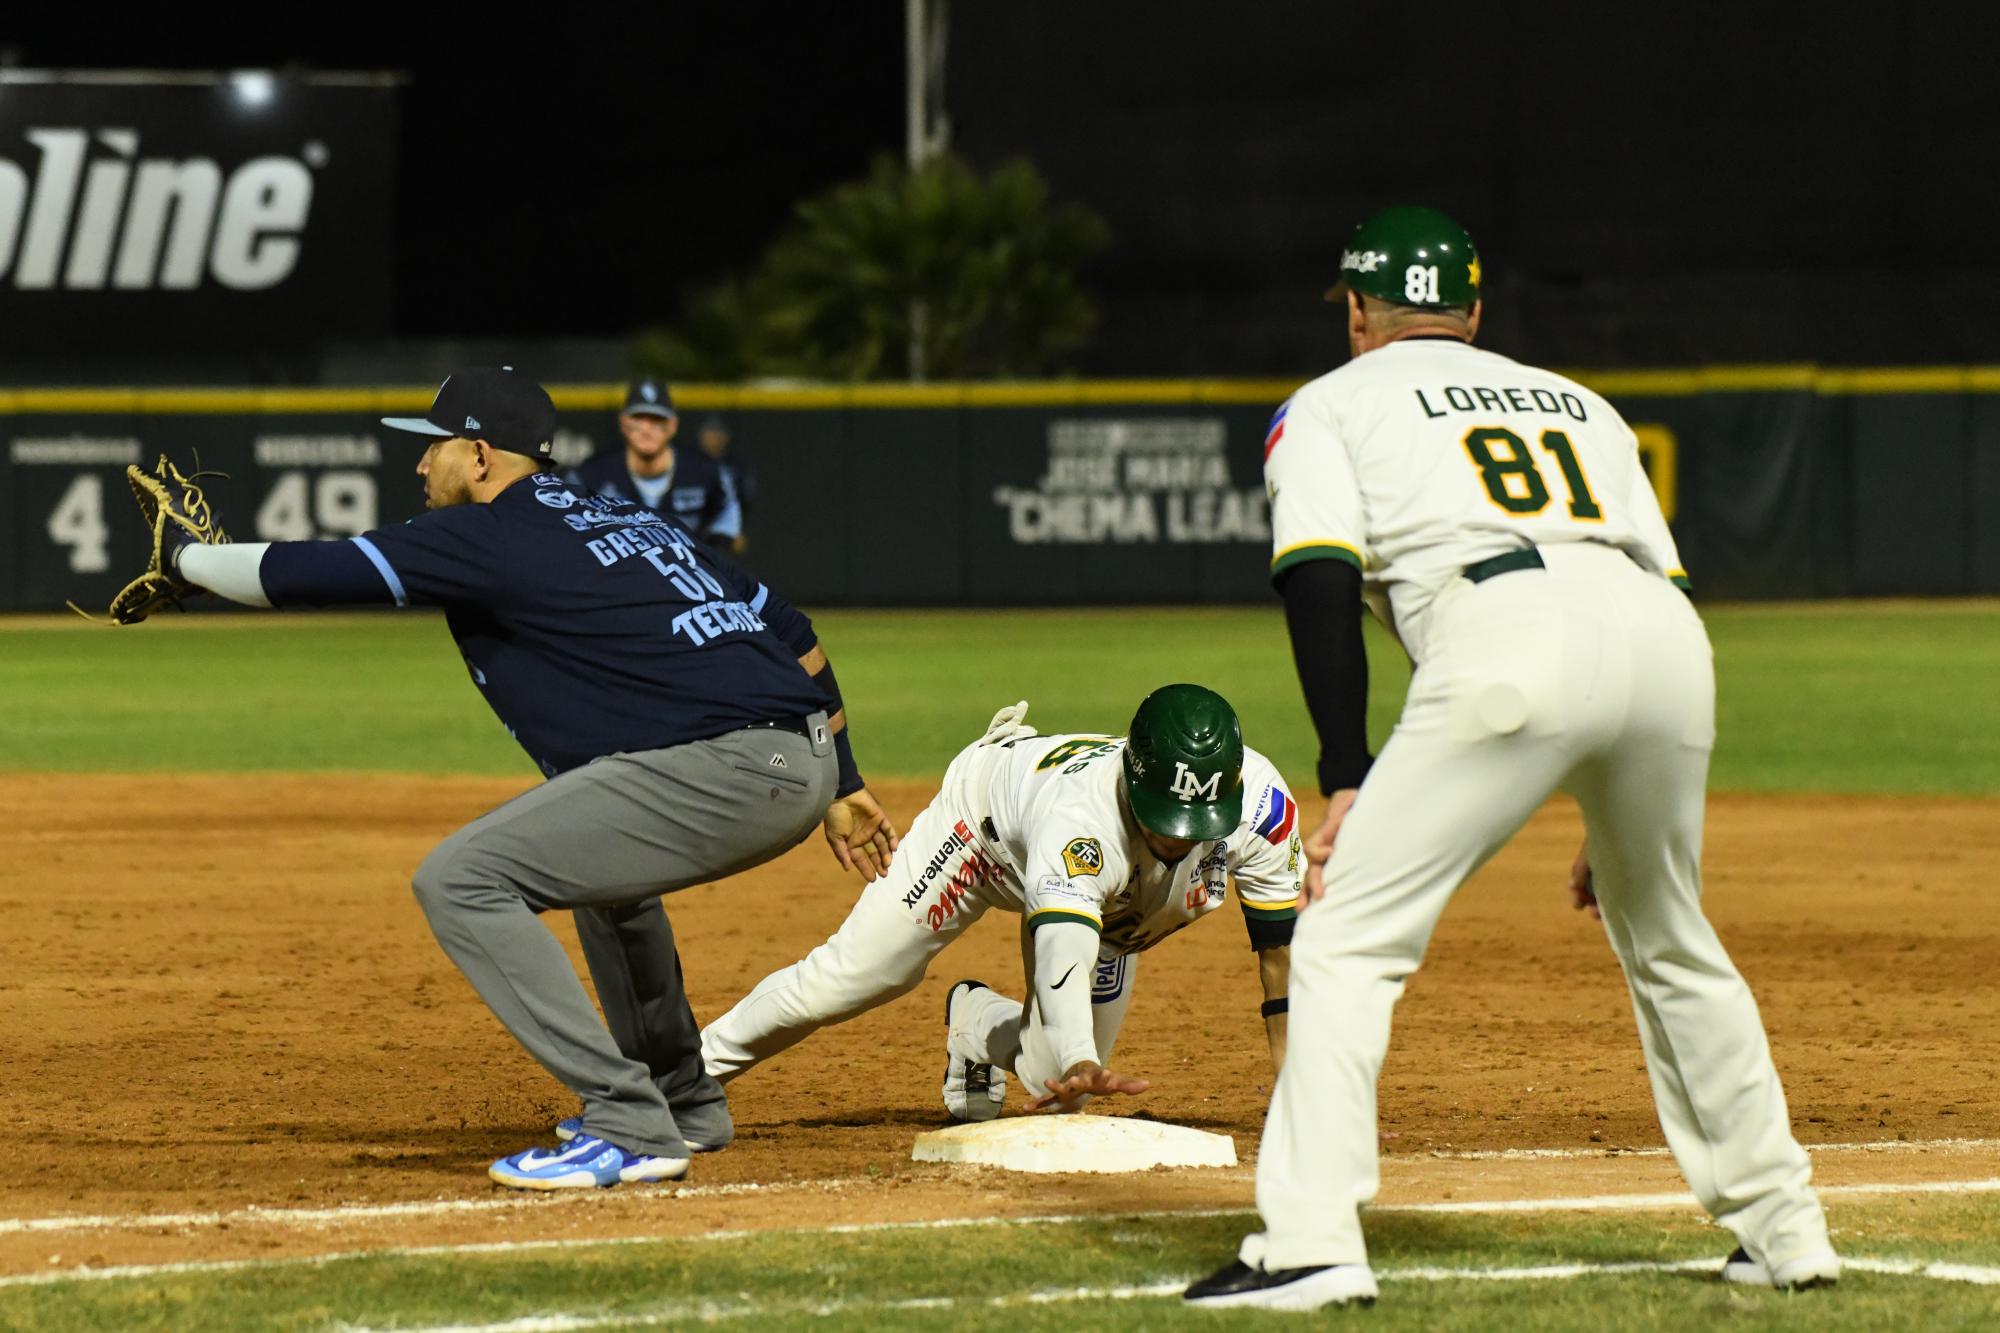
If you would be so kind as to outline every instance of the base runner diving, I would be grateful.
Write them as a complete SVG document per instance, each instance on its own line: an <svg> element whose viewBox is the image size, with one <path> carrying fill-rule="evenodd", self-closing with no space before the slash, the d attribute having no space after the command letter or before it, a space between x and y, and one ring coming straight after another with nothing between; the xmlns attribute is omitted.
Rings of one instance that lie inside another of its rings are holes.
<svg viewBox="0 0 2000 1333"><path fill-rule="evenodd" d="M1233 877L1260 970L1274 1067L1283 1060L1289 939L1300 892L1301 857L1296 803L1270 761L1243 746L1239 722L1225 699L1200 686L1162 687L1140 704L1127 737L1039 734L1025 722L1026 703L1000 710L983 736L952 760L936 800L916 818L888 875L870 884L835 934L797 963L773 973L702 1033L705 1069L724 1084L819 1029L857 1016L915 989L933 958L991 909L1020 913L1028 997L1019 1002L970 979L953 985L947 999L947 1065L942 1092L946 1110L959 1120L988 1120L1000 1114L1009 1069L1030 1093L1029 1109L1074 1109L1095 1094L1143 1092L1149 1084L1106 1068L1130 999L1140 953L1218 908Z"/></svg>

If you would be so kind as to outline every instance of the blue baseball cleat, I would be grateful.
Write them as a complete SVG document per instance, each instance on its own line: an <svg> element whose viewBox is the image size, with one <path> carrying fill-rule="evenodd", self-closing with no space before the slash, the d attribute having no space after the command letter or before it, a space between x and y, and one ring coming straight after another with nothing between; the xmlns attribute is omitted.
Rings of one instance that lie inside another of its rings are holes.
<svg viewBox="0 0 2000 1333"><path fill-rule="evenodd" d="M556 1151L534 1148L497 1160L489 1168L489 1176L499 1184L518 1189L551 1190L577 1188L606 1188L622 1183L682 1180L688 1173L690 1159L634 1154L593 1136L578 1136Z"/></svg>

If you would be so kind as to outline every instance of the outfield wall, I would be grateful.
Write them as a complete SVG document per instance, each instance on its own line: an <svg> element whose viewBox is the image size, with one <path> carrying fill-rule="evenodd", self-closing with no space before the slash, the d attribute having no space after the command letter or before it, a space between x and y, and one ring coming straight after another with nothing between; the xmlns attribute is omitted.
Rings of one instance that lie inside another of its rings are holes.
<svg viewBox="0 0 2000 1333"><path fill-rule="evenodd" d="M688 428L711 411L725 415L757 480L747 560L761 575L805 605L1059 604L1246 601L1265 597L1269 531L1259 461L1267 420L1291 381L1144 381L775 389L683 386L675 392ZM1582 374L1633 422L1700 596L1744 598L2000 593L2000 367L1835 371L1808 366ZM381 414L419 414L430 401L429 385L366 389L244 390L22 390L0 393L0 462L8 485L0 513L0 609L100 606L142 561L145 546L126 493L122 467L163 452L231 474L210 491L230 535L246 541L338 536L405 519L421 509L416 443L378 425ZM617 445L618 385L551 386L563 419L557 451L568 462Z"/></svg>

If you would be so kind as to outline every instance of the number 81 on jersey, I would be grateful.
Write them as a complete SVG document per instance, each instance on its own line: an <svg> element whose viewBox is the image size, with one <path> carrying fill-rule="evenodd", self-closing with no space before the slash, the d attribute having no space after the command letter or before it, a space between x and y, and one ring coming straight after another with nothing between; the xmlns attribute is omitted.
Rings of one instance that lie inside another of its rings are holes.
<svg viewBox="0 0 2000 1333"><path fill-rule="evenodd" d="M1550 503L1551 492L1525 441L1513 431L1502 427L1477 427L1467 433L1462 445L1478 470L1491 501L1509 513L1526 516L1540 513ZM1562 430L1550 429L1541 433L1540 446L1555 458L1569 494L1569 513L1574 519L1601 523L1605 515L1593 496L1570 439Z"/></svg>

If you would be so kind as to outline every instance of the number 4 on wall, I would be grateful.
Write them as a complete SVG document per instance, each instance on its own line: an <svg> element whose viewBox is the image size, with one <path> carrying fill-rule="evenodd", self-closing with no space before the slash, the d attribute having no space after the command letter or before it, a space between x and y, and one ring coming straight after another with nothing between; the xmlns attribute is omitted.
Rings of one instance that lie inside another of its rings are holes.
<svg viewBox="0 0 2000 1333"><path fill-rule="evenodd" d="M93 473L83 473L76 476L50 513L45 530L52 541L69 549L68 562L70 571L76 573L102 573L110 568L108 546L110 531L105 519L103 477Z"/></svg>

